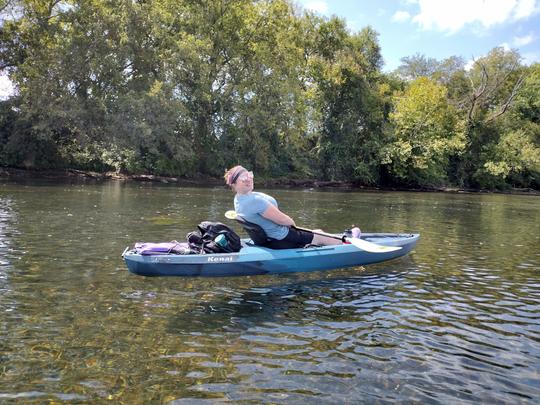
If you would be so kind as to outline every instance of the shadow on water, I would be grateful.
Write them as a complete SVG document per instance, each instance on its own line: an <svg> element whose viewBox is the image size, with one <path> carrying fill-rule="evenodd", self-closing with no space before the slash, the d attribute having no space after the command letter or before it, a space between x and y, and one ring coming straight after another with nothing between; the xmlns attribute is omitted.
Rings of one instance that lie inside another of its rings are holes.
<svg viewBox="0 0 540 405"><path fill-rule="evenodd" d="M359 268L363 271L361 275L350 277L351 270L335 271L328 276L313 280L318 274L313 274L310 279L288 275L280 278L281 283L265 285L263 281L255 280L258 286L235 288L217 288L219 292L209 298L203 296L201 300L171 317L168 327L168 332L181 334L204 333L239 333L266 323L290 321L309 320L311 313L313 320L330 321L353 319L357 310L356 304L366 306L368 302L373 309L380 305L384 305L384 300L379 300L381 287L387 287L403 278L407 271L385 269L381 267L376 273ZM356 298L355 305L343 305ZM298 278L293 283L290 278ZM318 272L319 278L324 273ZM338 273L345 273L341 278Z"/></svg>

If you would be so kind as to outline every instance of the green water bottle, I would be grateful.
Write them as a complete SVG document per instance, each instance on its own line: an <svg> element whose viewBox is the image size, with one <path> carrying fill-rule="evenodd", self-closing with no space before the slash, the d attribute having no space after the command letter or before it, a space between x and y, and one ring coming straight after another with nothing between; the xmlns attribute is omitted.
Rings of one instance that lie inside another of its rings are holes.
<svg viewBox="0 0 540 405"><path fill-rule="evenodd" d="M228 244L228 242L224 234L219 234L214 240L218 245L224 248L226 248Z"/></svg>

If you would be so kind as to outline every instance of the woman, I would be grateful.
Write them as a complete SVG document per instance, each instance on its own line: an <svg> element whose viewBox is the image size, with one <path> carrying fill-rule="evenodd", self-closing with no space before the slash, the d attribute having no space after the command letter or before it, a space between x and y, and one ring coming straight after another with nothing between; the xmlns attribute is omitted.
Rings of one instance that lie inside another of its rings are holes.
<svg viewBox="0 0 540 405"><path fill-rule="evenodd" d="M333 245L342 244L341 240L332 238L306 231L296 229L294 220L284 213L279 210L277 202L274 198L264 193L253 191L253 172L249 171L241 166L236 166L226 171L224 177L226 182L236 194L234 200L234 204L236 213L247 221L259 225L272 240L264 245L270 248L276 249L299 248L310 244L317 245Z"/></svg>

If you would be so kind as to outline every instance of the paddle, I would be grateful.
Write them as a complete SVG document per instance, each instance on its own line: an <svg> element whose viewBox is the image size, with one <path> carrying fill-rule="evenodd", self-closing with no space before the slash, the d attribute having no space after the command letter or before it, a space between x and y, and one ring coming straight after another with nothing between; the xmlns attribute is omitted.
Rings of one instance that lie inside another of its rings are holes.
<svg viewBox="0 0 540 405"><path fill-rule="evenodd" d="M319 235L328 237L339 240L345 239L348 243L349 242L356 247L367 252L374 253L386 253L394 251L401 249L401 247L386 246L373 243L359 238L347 237L343 238L343 237L323 232L316 231L308 229L295 226L296 229L313 233ZM237 214L234 210L230 210L225 213L225 217L229 219L233 220L237 219Z"/></svg>

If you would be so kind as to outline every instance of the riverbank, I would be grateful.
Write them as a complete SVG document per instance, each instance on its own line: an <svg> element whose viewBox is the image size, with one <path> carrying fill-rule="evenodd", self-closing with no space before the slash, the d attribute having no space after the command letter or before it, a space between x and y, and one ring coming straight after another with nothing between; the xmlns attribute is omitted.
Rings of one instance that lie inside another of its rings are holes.
<svg viewBox="0 0 540 405"><path fill-rule="evenodd" d="M221 178L199 176L197 179L161 176L148 174L132 174L118 173L113 171L107 172L101 172L85 171L73 169L40 171L0 167L0 179L45 179L63 181L105 181L109 180L124 181L131 181L192 186L224 186ZM295 179L280 178L276 179L257 179L257 187L276 187L306 189L331 189L377 191L400 191L423 192L470 193L492 193L534 195L540 195L540 190L530 189L519 189L515 188L503 190L466 189L451 187L416 188L396 187L362 186L352 182L336 181L322 181L311 179Z"/></svg>

